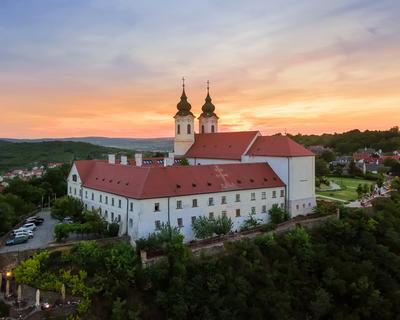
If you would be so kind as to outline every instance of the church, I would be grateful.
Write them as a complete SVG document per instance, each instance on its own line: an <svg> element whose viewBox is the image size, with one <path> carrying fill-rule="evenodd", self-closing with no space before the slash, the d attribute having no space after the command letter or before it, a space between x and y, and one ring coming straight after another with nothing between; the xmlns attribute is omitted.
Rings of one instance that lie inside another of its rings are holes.
<svg viewBox="0 0 400 320"><path fill-rule="evenodd" d="M108 222L117 221L120 225L120 233L130 236L132 242L156 232L164 223L179 228L186 241L192 241L194 237L191 225L198 217L203 216L213 219L219 216L226 216L232 219L234 230L239 230L242 224L251 217L263 222L268 222L268 210L275 204L288 211L292 217L309 214L316 204L315 191L315 159L314 154L288 137L280 135L264 136L258 131L219 132L218 125L219 119L207 86L207 93L201 113L198 118L198 133L195 132L195 118L183 84L182 93L174 116L175 124L174 151L163 158L143 158L142 154L135 154L134 159L128 159L125 155L116 160L115 155L109 155L107 160L79 160L74 162L68 177L68 195L82 200L86 209L97 210Z"/></svg>

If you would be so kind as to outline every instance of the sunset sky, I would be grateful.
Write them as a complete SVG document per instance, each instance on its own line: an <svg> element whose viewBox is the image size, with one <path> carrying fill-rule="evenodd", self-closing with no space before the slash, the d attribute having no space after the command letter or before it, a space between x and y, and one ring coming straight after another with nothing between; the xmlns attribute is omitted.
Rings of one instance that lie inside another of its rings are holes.
<svg viewBox="0 0 400 320"><path fill-rule="evenodd" d="M212 98L220 119L220 130L259 130L266 135L279 132L306 133L340 132L351 129L387 129L400 123L400 1L396 0L323 0L261 1L225 0L216 1L116 0L0 0L0 137L26 138L88 136L131 137L173 137L173 117L181 92L181 78L185 75L187 92L194 114L199 115L206 93L206 81L210 80Z"/></svg>

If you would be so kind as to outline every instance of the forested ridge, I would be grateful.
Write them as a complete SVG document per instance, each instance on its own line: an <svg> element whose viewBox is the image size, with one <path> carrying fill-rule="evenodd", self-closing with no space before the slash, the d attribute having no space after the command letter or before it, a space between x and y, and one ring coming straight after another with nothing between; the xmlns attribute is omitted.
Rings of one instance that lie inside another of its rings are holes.
<svg viewBox="0 0 400 320"><path fill-rule="evenodd" d="M52 162L71 162L75 159L87 159L104 158L108 152L115 153L122 150L113 148L99 146L88 143L63 141L55 141L28 143L15 143L3 141L0 140L0 173L10 169L31 168L29 167L38 166Z"/></svg>
<svg viewBox="0 0 400 320"><path fill-rule="evenodd" d="M315 135L304 135L300 134L294 135L289 135L297 142L306 146L321 145L332 148L337 152L341 154L348 154L356 151L361 148L367 147L376 149L377 150L382 149L383 152L388 152L400 149L400 133L398 127L394 127L386 131L373 131L371 130L361 131L357 129L342 133Z"/></svg>

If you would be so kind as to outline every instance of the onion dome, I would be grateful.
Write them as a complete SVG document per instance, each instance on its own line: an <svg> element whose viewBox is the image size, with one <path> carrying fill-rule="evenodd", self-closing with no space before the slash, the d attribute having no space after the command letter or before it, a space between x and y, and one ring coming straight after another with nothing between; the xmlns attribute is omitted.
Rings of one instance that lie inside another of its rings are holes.
<svg viewBox="0 0 400 320"><path fill-rule="evenodd" d="M212 102L212 100L209 93L209 81L207 81L207 95L205 99L205 103L202 107L202 111L203 111L200 117L211 117L213 116L217 118L219 117L214 113L215 109L215 105Z"/></svg>
<svg viewBox="0 0 400 320"><path fill-rule="evenodd" d="M190 115L194 116L192 112L190 111L191 109L191 104L188 102L187 97L185 91L185 85L184 80L185 80L184 78L182 79L183 83L183 89L180 101L177 105L177 108L178 110L175 116L185 116Z"/></svg>

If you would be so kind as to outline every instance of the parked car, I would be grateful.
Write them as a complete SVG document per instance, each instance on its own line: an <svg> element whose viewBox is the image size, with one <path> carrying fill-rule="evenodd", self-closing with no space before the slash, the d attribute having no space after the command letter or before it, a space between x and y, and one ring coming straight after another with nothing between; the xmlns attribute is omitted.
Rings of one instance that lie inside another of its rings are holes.
<svg viewBox="0 0 400 320"><path fill-rule="evenodd" d="M44 219L43 218L35 217L30 217L25 220L25 223L33 223L37 226L42 224L44 221Z"/></svg>
<svg viewBox="0 0 400 320"><path fill-rule="evenodd" d="M32 239L34 235L33 231L27 230L22 230L20 231L16 232L18 233L14 233L13 237L16 237L22 235L28 236L29 240L31 237Z"/></svg>
<svg viewBox="0 0 400 320"><path fill-rule="evenodd" d="M23 227L19 227L21 228L15 229L11 232L11 235L13 235L19 232L28 231L32 231L28 229Z"/></svg>
<svg viewBox="0 0 400 320"><path fill-rule="evenodd" d="M28 236L24 235L19 235L7 240L5 244L8 246L13 245L24 243L26 243L28 240Z"/></svg>
<svg viewBox="0 0 400 320"><path fill-rule="evenodd" d="M36 230L37 227L36 226L34 223L27 223L25 224L21 227L32 231Z"/></svg>
<svg viewBox="0 0 400 320"><path fill-rule="evenodd" d="M66 217L63 219L63 223L65 223L69 224L73 223L73 219L70 217Z"/></svg>

